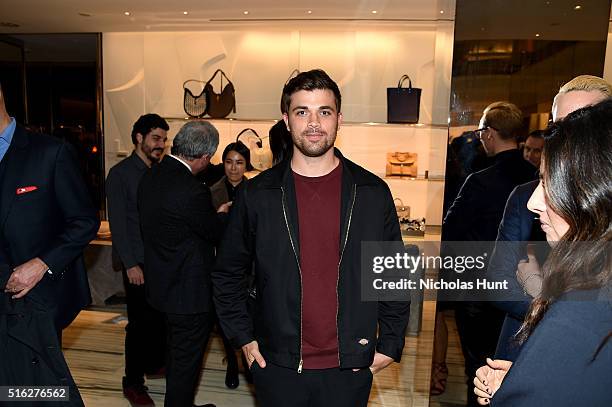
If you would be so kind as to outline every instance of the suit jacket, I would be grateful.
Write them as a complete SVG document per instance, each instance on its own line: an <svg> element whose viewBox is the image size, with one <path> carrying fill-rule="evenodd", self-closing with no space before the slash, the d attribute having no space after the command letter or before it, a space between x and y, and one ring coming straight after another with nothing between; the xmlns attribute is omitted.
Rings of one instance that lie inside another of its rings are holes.
<svg viewBox="0 0 612 407"><path fill-rule="evenodd" d="M17 125L10 147L0 165L0 240L3 252L10 269L36 257L41 258L49 267L54 275L47 274L27 295L45 304L53 313L56 328L61 329L68 325L90 301L90 292L82 255L83 249L95 236L100 224L76 162L76 156L71 146L67 143L49 136L30 133L21 126ZM0 279L3 287L9 276L5 273Z"/></svg>
<svg viewBox="0 0 612 407"><path fill-rule="evenodd" d="M535 180L528 183L517 186L512 192L507 202L502 220L500 224L496 243L487 272L487 277L496 281L507 281L509 289L506 301L496 301L495 305L507 313L504 322L498 343L495 357L508 360L515 360L521 348L513 342L513 337L520 327L531 301L531 297L525 295L516 278L517 265L521 259L526 258L525 242L536 240L546 240L539 226L539 222L533 222L535 215L527 209L527 202L540 181Z"/></svg>
<svg viewBox="0 0 612 407"><path fill-rule="evenodd" d="M524 159L519 149L515 149L502 152L496 155L494 164L485 169L468 176L457 197L448 211L443 222L442 241L493 241L497 238L498 227L502 218L508 197L516 186L535 179L537 172L536 168Z"/></svg>
<svg viewBox="0 0 612 407"><path fill-rule="evenodd" d="M189 314L211 311L211 291L210 272L214 264L215 256L214 249L222 232L221 218L212 207L210 189L198 180L185 165L173 157L167 155L159 164L146 171L140 183L138 193L138 205L144 244L145 257L146 293L148 302L155 308L166 313Z"/></svg>

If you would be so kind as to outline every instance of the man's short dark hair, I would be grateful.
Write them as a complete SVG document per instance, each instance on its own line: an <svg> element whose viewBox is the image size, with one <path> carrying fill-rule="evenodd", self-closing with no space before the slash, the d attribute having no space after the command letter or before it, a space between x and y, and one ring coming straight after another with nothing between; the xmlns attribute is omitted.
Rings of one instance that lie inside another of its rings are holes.
<svg viewBox="0 0 612 407"><path fill-rule="evenodd" d="M134 145L137 145L138 143L136 136L137 133L141 134L143 138L153 130L153 129L158 128L168 131L169 130L169 126L165 119L154 113L151 113L140 116L138 120L134 123L131 135L132 141Z"/></svg>
<svg viewBox="0 0 612 407"><path fill-rule="evenodd" d="M530 133L529 134L527 138L531 137L536 138L543 139L544 137L545 131L543 130L535 130Z"/></svg>
<svg viewBox="0 0 612 407"><path fill-rule="evenodd" d="M316 69L305 72L302 72L293 78L284 86L281 101L281 112L285 114L288 113L291 100L291 95L301 90L312 91L316 89L326 90L330 90L334 93L337 111L339 114L341 107L341 95L337 84L328 76L326 72L320 69Z"/></svg>

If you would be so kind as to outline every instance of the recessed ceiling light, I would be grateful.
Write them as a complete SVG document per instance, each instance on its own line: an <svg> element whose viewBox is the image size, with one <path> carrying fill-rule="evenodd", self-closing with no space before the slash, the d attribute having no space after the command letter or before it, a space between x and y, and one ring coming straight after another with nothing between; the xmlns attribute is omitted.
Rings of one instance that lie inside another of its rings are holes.
<svg viewBox="0 0 612 407"><path fill-rule="evenodd" d="M535 34L536 37L540 37L540 34L538 33Z"/></svg>
<svg viewBox="0 0 612 407"><path fill-rule="evenodd" d="M440 14L444 14L444 10L440 10Z"/></svg>
<svg viewBox="0 0 612 407"><path fill-rule="evenodd" d="M124 14L124 15L129 16L130 16L131 13L129 11L125 11Z"/></svg>
<svg viewBox="0 0 612 407"><path fill-rule="evenodd" d="M183 11L184 16L185 15L188 15L189 14L188 11Z"/></svg>
<svg viewBox="0 0 612 407"><path fill-rule="evenodd" d="M372 10L371 13L373 14L377 14L377 10Z"/></svg>
<svg viewBox="0 0 612 407"><path fill-rule="evenodd" d="M576 10L580 10L582 8L581 5L577 5L573 8Z"/></svg>
<svg viewBox="0 0 612 407"><path fill-rule="evenodd" d="M247 10L243 11L243 13L244 15L248 15L249 13L249 11L245 11Z"/></svg>
<svg viewBox="0 0 612 407"><path fill-rule="evenodd" d="M312 10L308 10L307 12L308 14L312 14Z"/></svg>

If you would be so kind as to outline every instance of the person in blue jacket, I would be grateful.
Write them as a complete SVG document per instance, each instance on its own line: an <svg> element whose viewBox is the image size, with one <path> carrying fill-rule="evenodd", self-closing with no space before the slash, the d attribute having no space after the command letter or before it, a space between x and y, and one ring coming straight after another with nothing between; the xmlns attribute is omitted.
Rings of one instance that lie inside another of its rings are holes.
<svg viewBox="0 0 612 407"><path fill-rule="evenodd" d="M577 110L548 129L541 169L541 181L529 200L528 209L539 217L542 228L551 247L551 252L542 268L542 291L532 302L517 336L524 345L516 361L492 360L477 370L474 390L480 405L507 406L612 406L612 261L611 255L612 223L612 100L608 99L596 105Z"/></svg>

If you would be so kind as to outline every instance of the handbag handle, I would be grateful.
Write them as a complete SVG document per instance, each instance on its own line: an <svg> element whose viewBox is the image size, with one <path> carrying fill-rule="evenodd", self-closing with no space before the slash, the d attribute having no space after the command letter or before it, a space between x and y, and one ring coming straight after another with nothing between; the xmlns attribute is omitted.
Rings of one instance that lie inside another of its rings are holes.
<svg viewBox="0 0 612 407"><path fill-rule="evenodd" d="M236 142L238 142L241 135L246 132L250 131L251 132L256 136L258 140L256 143L258 147L259 148L263 148L263 143L262 139L254 129L250 128L245 128L238 134L236 138Z"/></svg>
<svg viewBox="0 0 612 407"><path fill-rule="evenodd" d="M294 75L296 75L300 74L300 73L299 69L294 69L290 74L285 83L286 86L293 77L294 79Z"/></svg>
<svg viewBox="0 0 612 407"><path fill-rule="evenodd" d="M199 80L191 79L186 80L183 84L183 88L185 88L185 85L189 82L196 82L200 83L205 84L206 82Z"/></svg>
<svg viewBox="0 0 612 407"><path fill-rule="evenodd" d="M407 75L403 75L400 79L398 83L398 88L402 88L403 83L407 78L409 82L409 84L408 88L411 89L412 87L412 85L410 77Z"/></svg>
<svg viewBox="0 0 612 407"><path fill-rule="evenodd" d="M229 79L225 73L221 69L217 69L213 75L211 77L206 83L206 85L210 84L219 72L220 74L221 72L221 89L223 89L223 85L222 80L223 82L223 76L230 84L234 85L233 84Z"/></svg>

